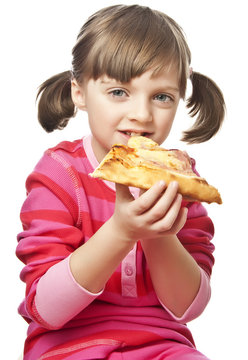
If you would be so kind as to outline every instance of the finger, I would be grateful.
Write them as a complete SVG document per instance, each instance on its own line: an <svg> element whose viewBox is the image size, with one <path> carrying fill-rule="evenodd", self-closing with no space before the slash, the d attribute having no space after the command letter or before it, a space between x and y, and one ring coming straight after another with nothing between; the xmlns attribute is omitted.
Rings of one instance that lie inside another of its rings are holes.
<svg viewBox="0 0 248 360"><path fill-rule="evenodd" d="M176 234L182 229L186 222L187 218L188 209L186 208L181 208L179 212L178 216L169 232L171 234Z"/></svg>
<svg viewBox="0 0 248 360"><path fill-rule="evenodd" d="M153 223L159 220L165 216L168 211L175 200L177 195L178 187L178 183L176 182L171 182L168 187L164 193L156 203L147 215L150 217L146 220L150 222L151 223Z"/></svg>
<svg viewBox="0 0 248 360"><path fill-rule="evenodd" d="M163 232L167 232L171 230L173 228L174 224L176 221L178 216L181 208L182 199L182 195L180 194L178 194L175 199L173 203L163 218L162 218L158 221L154 223L154 226L159 233Z"/></svg>
<svg viewBox="0 0 248 360"><path fill-rule="evenodd" d="M135 202L135 211L137 215L140 215L144 213L150 209L151 207L155 205L155 204L162 195L164 192L166 188L166 183L163 181L159 181L149 189L140 195L140 196Z"/></svg>
<svg viewBox="0 0 248 360"><path fill-rule="evenodd" d="M148 189L140 189L139 196L143 195L147 190Z"/></svg>
<svg viewBox="0 0 248 360"><path fill-rule="evenodd" d="M116 201L119 202L129 202L134 200L134 198L131 193L128 186L121 184L117 183L115 184L116 192Z"/></svg>

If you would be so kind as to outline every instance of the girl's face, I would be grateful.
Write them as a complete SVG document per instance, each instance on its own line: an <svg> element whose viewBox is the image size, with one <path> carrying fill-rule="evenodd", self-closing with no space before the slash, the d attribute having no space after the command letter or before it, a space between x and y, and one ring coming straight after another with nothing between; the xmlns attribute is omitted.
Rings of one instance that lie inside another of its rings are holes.
<svg viewBox="0 0 248 360"><path fill-rule="evenodd" d="M89 124L92 132L92 145L96 158L100 162L110 149L113 144L118 143L126 144L131 135L142 135L150 138L160 144L166 139L170 131L176 112L180 98L177 73L172 67L169 72L166 70L154 76L152 70L147 71L140 76L132 79L127 83L122 83L105 75L96 80L90 79L81 86L78 85L74 79L72 82L72 97L75 104L79 109L87 111L89 120Z"/></svg>

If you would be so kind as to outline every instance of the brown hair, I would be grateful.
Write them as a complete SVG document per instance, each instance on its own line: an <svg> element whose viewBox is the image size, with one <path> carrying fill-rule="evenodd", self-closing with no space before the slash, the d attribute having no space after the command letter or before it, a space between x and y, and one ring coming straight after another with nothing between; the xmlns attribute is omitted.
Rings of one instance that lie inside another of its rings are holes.
<svg viewBox="0 0 248 360"><path fill-rule="evenodd" d="M39 97L38 118L44 129L49 132L65 127L69 119L75 115L75 108L71 96L71 79L75 78L79 84L86 78L98 79L101 75L105 75L125 83L151 69L156 73L164 68L172 65L177 67L178 71L180 95L184 100L191 59L191 55L182 30L176 22L165 14L147 7L136 5L129 6L121 5L116 5L102 9L91 16L80 30L76 43L72 51L72 70L54 76L46 81L40 86L37 97ZM192 94L187 103L191 117L197 115L197 119L192 128L184 133L183 140L190 143L207 141L219 130L224 117L225 108L223 96L220 90L212 80L198 73L193 73L191 77L193 88Z"/></svg>

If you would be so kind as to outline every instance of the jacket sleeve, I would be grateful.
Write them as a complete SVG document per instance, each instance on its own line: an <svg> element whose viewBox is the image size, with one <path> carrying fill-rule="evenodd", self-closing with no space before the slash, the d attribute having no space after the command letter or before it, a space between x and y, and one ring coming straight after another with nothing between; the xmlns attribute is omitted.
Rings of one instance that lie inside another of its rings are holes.
<svg viewBox="0 0 248 360"><path fill-rule="evenodd" d="M47 152L37 165L34 171L28 178L26 183L27 197L21 209L21 218L23 230L18 236L17 256L25 265L20 276L22 281L26 282L26 297L19 310L28 322L34 321L46 328L56 329L61 327L81 311L100 294L92 294L77 284L70 271L69 264L70 254L84 242L84 236L80 218L79 198L80 180L77 174L69 164L58 155L52 156Z"/></svg>
<svg viewBox="0 0 248 360"><path fill-rule="evenodd" d="M178 237L181 242L188 251L194 258L198 264L205 272L211 278L212 269L214 262L213 251L214 253L215 248L212 241L214 234L214 226L212 221L208 215L206 208L201 203L197 202L186 202L182 205L188 207L188 212L187 221L185 225L182 230L178 233ZM201 176L196 169L196 164L195 160L191 157L191 162L193 171L199 176Z"/></svg>

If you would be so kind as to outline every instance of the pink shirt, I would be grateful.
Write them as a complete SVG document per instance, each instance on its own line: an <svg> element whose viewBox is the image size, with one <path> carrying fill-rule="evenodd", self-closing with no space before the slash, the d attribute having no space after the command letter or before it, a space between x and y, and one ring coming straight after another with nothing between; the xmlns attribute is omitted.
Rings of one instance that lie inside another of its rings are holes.
<svg viewBox="0 0 248 360"><path fill-rule="evenodd" d="M188 207L188 219L178 238L199 264L201 272L201 281L199 290L194 300L181 318L176 317L157 297L152 286L149 271L145 265L145 257L139 242L123 260L102 291L96 294L91 293L77 283L71 273L69 264L70 254L79 246L90 238L94 233L113 213L115 197L115 187L113 183L93 179L89 175L98 164L91 146L91 136L71 143L65 142L47 151L27 180L27 190L28 196L22 208L21 217L24 230L18 237L17 255L26 265L21 274L21 279L27 283L26 300L20 305L19 312L30 323L25 352L25 360L37 359L40 355L50 351L51 346L65 346L65 339L77 339L79 332L83 337L79 343L85 342L90 334L94 334L94 338L98 338L101 332L112 331L115 336L125 336L126 342L132 328L142 337L144 331L155 336L173 338L177 341L193 345L192 336L184 324L200 315L210 299L210 275L214 260L212 254L214 247L211 241L213 234L213 226L203 206L198 203L183 204ZM139 190L135 188L130 188L134 197L138 196ZM128 331L124 330L128 321ZM61 331L57 334L53 331L57 329ZM134 317L140 311L139 317ZM94 317L98 312L98 319Z"/></svg>

